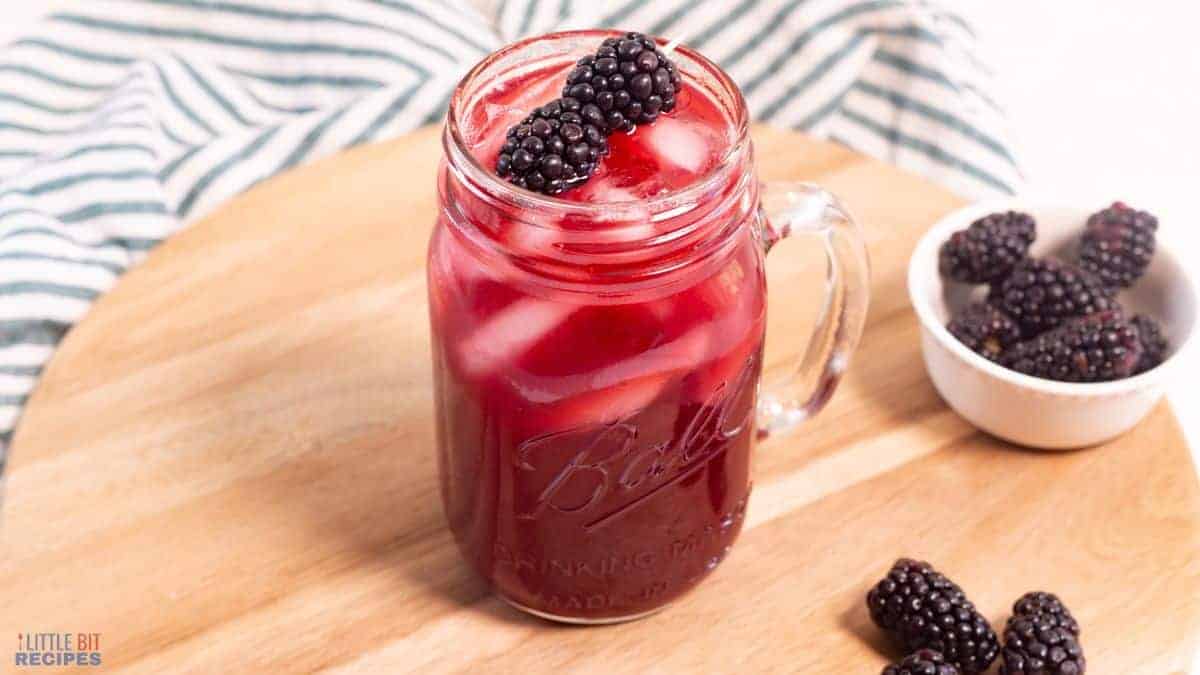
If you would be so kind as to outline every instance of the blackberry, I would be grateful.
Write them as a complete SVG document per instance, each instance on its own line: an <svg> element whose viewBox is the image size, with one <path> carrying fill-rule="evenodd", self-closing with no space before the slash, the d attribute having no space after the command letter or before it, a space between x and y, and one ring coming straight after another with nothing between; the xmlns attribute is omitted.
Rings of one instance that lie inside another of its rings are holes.
<svg viewBox="0 0 1200 675"><path fill-rule="evenodd" d="M1031 617L1040 616L1053 627L1060 628L1078 637L1080 633L1079 625L1069 610L1056 595L1044 592L1031 592L1025 594L1014 603L1012 612L1014 616L1024 616Z"/></svg>
<svg viewBox="0 0 1200 675"><path fill-rule="evenodd" d="M1001 282L990 287L989 301L1017 321L1021 327L1023 337L1030 338L1057 327L1068 319L1119 308L1111 292L1090 275L1069 264L1050 259L1026 259L1016 265L1011 274Z"/></svg>
<svg viewBox="0 0 1200 675"><path fill-rule="evenodd" d="M638 124L654 123L660 113L673 111L680 86L680 77L674 64L658 50L653 39L638 33L626 33L622 37L605 39L595 53L579 60L568 76L562 97L542 106L509 130L496 163L496 173L519 187L554 196L591 178L601 157L608 153L607 135L619 131L632 132Z"/></svg>
<svg viewBox="0 0 1200 675"><path fill-rule="evenodd" d="M1066 628L1056 625L1052 615L1040 614L1016 615L1009 619L1004 632L1004 642L1000 675L1081 675L1086 672L1086 660L1076 635Z"/></svg>
<svg viewBox="0 0 1200 675"><path fill-rule="evenodd" d="M1098 277L1103 284L1112 287L1129 287L1143 275L1155 251L1158 222L1154 216L1146 212L1136 210L1121 202L1116 202L1111 206L1089 217L1081 240L1080 266Z"/></svg>
<svg viewBox="0 0 1200 675"><path fill-rule="evenodd" d="M990 304L980 302L972 304L952 318L946 327L953 336L973 351L992 361L998 362L1003 352L1021 340L1021 329L1013 319Z"/></svg>
<svg viewBox="0 0 1200 675"><path fill-rule="evenodd" d="M580 59L568 76L562 95L595 106L600 114L587 117L588 121L602 127L609 133L617 131L632 131L636 125L654 122L660 112L669 112L674 109L681 80L675 65L660 52L654 39L639 33L629 32L620 37L606 38L595 53Z"/></svg>
<svg viewBox="0 0 1200 675"><path fill-rule="evenodd" d="M1155 368L1165 360L1170 347L1168 339L1166 338L1160 325L1152 319L1144 315L1138 315L1133 318L1131 323L1137 328L1143 352L1133 374L1139 374Z"/></svg>
<svg viewBox="0 0 1200 675"><path fill-rule="evenodd" d="M907 652L930 649L942 654L947 662L954 665L965 675L973 675L986 671L998 654L999 646L995 632L958 586L932 568L928 563L901 558L894 565L886 577L868 592L867 603L872 620L895 637Z"/></svg>
<svg viewBox="0 0 1200 675"><path fill-rule="evenodd" d="M1001 364L1015 371L1041 378L1069 382L1098 382L1120 379L1132 375L1143 353L1137 328L1117 311L1106 311L1068 321L1058 328L1016 345L1002 355Z"/></svg>
<svg viewBox="0 0 1200 675"><path fill-rule="evenodd" d="M1023 213L1008 211L988 215L975 221L965 229L954 233L941 247L939 259L939 268L942 276L961 282L978 284L991 282L1005 277L1020 260L1024 259L1030 246L1036 237L1036 223L1032 217Z"/></svg>
<svg viewBox="0 0 1200 675"><path fill-rule="evenodd" d="M587 180L593 173L601 156L608 153L607 135L602 126L594 123L599 110L594 104L585 105L572 97L563 97L541 106L518 124L509 129L496 164L497 174L520 187L550 195L556 195Z"/></svg>
<svg viewBox="0 0 1200 675"><path fill-rule="evenodd" d="M917 651L895 664L885 667L880 675L961 675L961 671L955 665L947 663L943 655L938 652L926 649Z"/></svg>

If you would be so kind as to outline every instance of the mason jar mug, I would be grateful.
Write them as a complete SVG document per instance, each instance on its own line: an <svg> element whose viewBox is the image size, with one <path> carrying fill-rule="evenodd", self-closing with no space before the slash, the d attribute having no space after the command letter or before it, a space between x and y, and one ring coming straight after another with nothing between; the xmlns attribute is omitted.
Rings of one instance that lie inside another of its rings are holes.
<svg viewBox="0 0 1200 675"><path fill-rule="evenodd" d="M466 560L509 604L542 617L583 624L622 621L653 613L698 584L729 552L743 524L751 489L750 455L758 437L790 431L827 402L862 331L868 299L868 263L860 231L835 198L817 187L796 183L761 185L755 174L746 103L728 76L701 55L682 46L671 51L683 85L673 113L611 143L610 170L595 175L580 197L552 197L517 188L491 171L507 126L558 93L564 73L610 33L582 30L528 39L493 54L472 70L454 92L443 138L445 156L438 177L440 212L427 257L441 495L449 525ZM829 256L828 284L772 290L781 296L820 295L824 310L802 356L795 368L761 386L767 298L764 255L778 239L803 232Z"/></svg>

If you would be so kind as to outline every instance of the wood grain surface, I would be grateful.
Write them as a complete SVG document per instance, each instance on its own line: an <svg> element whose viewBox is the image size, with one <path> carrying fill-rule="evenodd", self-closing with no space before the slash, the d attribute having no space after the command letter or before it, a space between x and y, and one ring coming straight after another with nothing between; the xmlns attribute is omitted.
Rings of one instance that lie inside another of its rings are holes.
<svg viewBox="0 0 1200 675"><path fill-rule="evenodd" d="M899 555L928 558L964 586L986 615L999 624L1017 596L1034 588L1059 592L1080 619L1091 674L1185 673L1200 633L1200 489L1178 426L1165 405L1124 439L1090 451L1048 455L1016 449L979 433L944 406L925 375L903 281L906 260L920 232L960 202L942 189L842 149L783 132L757 129L762 176L815 180L841 195L867 228L874 265L874 301L867 335L833 404L797 435L761 445L747 526L732 555L707 582L667 611L640 622L594 629L566 628L523 616L496 601L460 561L441 514L435 473L423 260L435 208L433 173L441 150L435 129L350 152L265 183L165 244L125 278L67 338L32 400L16 436L9 470L0 577L0 670L10 669L18 631L101 632L104 671L126 673L690 672L876 673L895 651L870 624L862 597ZM821 270L798 250L795 262L772 260L771 288L806 288L803 275ZM772 311L773 336L803 334L805 311ZM772 337L774 362L801 347Z"/></svg>

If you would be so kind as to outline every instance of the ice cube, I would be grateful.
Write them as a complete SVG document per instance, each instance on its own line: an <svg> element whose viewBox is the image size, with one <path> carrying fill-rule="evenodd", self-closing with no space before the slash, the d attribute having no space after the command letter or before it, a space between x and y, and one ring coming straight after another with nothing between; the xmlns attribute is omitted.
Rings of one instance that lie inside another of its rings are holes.
<svg viewBox="0 0 1200 675"><path fill-rule="evenodd" d="M499 103L484 102L473 109L463 130L466 144L474 156L483 159L496 155L505 139L507 129L521 120L525 114L518 108Z"/></svg>
<svg viewBox="0 0 1200 675"><path fill-rule="evenodd" d="M638 244L652 239L659 234L658 230L651 222L638 222L596 232L596 240L605 243Z"/></svg>
<svg viewBox="0 0 1200 675"><path fill-rule="evenodd" d="M595 180L585 185L584 189L590 202L607 204L639 201L639 196L630 190L613 184L609 181Z"/></svg>
<svg viewBox="0 0 1200 675"><path fill-rule="evenodd" d="M699 325L669 342L647 350L631 358L626 359L597 370L590 377L590 385L596 389L606 389L645 375L664 376L680 375L684 372L697 368L710 352L713 336L708 325Z"/></svg>
<svg viewBox="0 0 1200 675"><path fill-rule="evenodd" d="M638 133L645 133L644 141L662 164L675 166L693 174L699 174L706 169L717 153L716 145L713 138L697 125L684 123L666 117Z"/></svg>
<svg viewBox="0 0 1200 675"><path fill-rule="evenodd" d="M478 292L477 286L484 282L501 278L497 266L484 264L482 260L444 230L438 241L442 248L430 257L440 263L435 271L439 276L434 280L435 285L453 287L454 291L460 295L468 295Z"/></svg>
<svg viewBox="0 0 1200 675"><path fill-rule="evenodd" d="M762 308L757 295L751 291L752 287L745 268L740 261L734 260L722 270L689 292L698 303L706 307L715 319L708 325L713 337L708 344L708 350L702 359L704 365L695 372L687 389L694 400L702 403L711 399L723 383L735 378L758 347L760 340L760 320L755 316Z"/></svg>
<svg viewBox="0 0 1200 675"><path fill-rule="evenodd" d="M570 64L561 70L561 76L553 72L548 71L535 78L515 78L514 94L508 101L509 105L524 109L528 112L557 98L561 92L566 73L575 64Z"/></svg>
<svg viewBox="0 0 1200 675"><path fill-rule="evenodd" d="M759 336L755 334L748 334L740 341L693 372L685 392L690 399L702 404L715 402L716 398L729 386L733 386L744 368L749 367L751 360L759 346Z"/></svg>
<svg viewBox="0 0 1200 675"><path fill-rule="evenodd" d="M563 415L577 422L580 409L593 412L606 410L605 404L597 399L609 394L618 402L611 405L624 410L632 410L629 406L644 395L653 398L648 392L652 387L647 382L651 380L658 382L657 388L665 387L669 382L681 379L688 373L700 367L710 350L711 336L707 326L697 327L666 343L608 363L590 371L538 376L525 370L509 379L509 384L515 388L521 397L533 404L549 405L549 410L566 412L554 412L553 416ZM526 358L521 365L529 367L530 361Z"/></svg>
<svg viewBox="0 0 1200 675"><path fill-rule="evenodd" d="M506 137L507 130L518 123L528 115L528 111L509 105L489 102L483 105L484 120L479 128L480 136L487 138L503 141Z"/></svg>
<svg viewBox="0 0 1200 675"><path fill-rule="evenodd" d="M510 120L514 121L518 121L527 114L519 108L509 105L499 103L487 102L483 104L484 121L484 125L492 129L497 122L504 124L505 130Z"/></svg>
<svg viewBox="0 0 1200 675"><path fill-rule="evenodd" d="M515 85L505 82L489 92L486 99L475 105L471 111L469 127L466 132L468 144L476 157L493 157L499 154L500 147L506 139L508 129L518 124L527 117L537 108L554 99L561 85L561 79L551 77L529 82L522 80Z"/></svg>
<svg viewBox="0 0 1200 675"><path fill-rule="evenodd" d="M649 405L664 391L671 380L670 376L661 374L637 378L600 390L583 393L552 406L545 411L544 427L548 430L568 430L606 424L628 418Z"/></svg>
<svg viewBox="0 0 1200 675"><path fill-rule="evenodd" d="M669 297L660 299L644 303L644 306L648 313L661 323L665 323L677 310L676 304L678 301L678 296L671 296Z"/></svg>
<svg viewBox="0 0 1200 675"><path fill-rule="evenodd" d="M480 377L494 372L501 367L513 362L569 317L576 307L572 305L526 297L517 300L495 313L459 344L460 361L466 374L473 377Z"/></svg>
<svg viewBox="0 0 1200 675"><path fill-rule="evenodd" d="M744 299L748 282L745 268L740 260L734 259L718 272L698 286L695 291L696 297L713 311L714 315L720 316L734 309L735 304Z"/></svg>
<svg viewBox="0 0 1200 675"><path fill-rule="evenodd" d="M526 256L546 256L552 253L555 245L561 242L563 238L562 230L554 226L513 222L507 222L500 236L509 251L517 255Z"/></svg>
<svg viewBox="0 0 1200 675"><path fill-rule="evenodd" d="M595 204L622 204L623 223L597 228L591 238L601 243L640 242L658 235L658 230L651 221L651 213L644 203L644 198L634 191L615 185L601 177L597 177L580 187L579 198L583 201Z"/></svg>

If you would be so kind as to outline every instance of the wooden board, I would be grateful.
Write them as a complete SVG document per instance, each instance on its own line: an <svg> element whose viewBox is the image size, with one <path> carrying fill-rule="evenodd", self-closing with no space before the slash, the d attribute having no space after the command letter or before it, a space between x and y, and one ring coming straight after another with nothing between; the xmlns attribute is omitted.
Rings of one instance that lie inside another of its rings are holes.
<svg viewBox="0 0 1200 675"><path fill-rule="evenodd" d="M0 575L0 642L6 667L21 631L99 632L106 671L126 673L429 672L733 672L874 673L893 652L869 622L862 600L866 590L899 555L927 557L961 583L996 623L1025 590L1048 589L1064 595L1080 620L1093 674L1185 673L1200 627L1200 489L1179 428L1165 405L1129 436L1097 450L1045 455L1016 449L982 435L946 408L925 376L903 282L905 262L920 232L960 200L914 177L800 135L757 129L762 176L814 179L840 194L866 225L874 260L874 302L867 337L831 407L797 436L763 444L756 461L756 488L744 534L729 559L706 584L665 612L641 622L595 629L570 629L522 616L500 604L461 563L442 520L435 477L423 261L434 210L433 173L441 150L435 130L357 150L270 181L168 242L123 280L67 338L37 390L15 439L10 467ZM785 328L793 314L773 312Z"/></svg>

